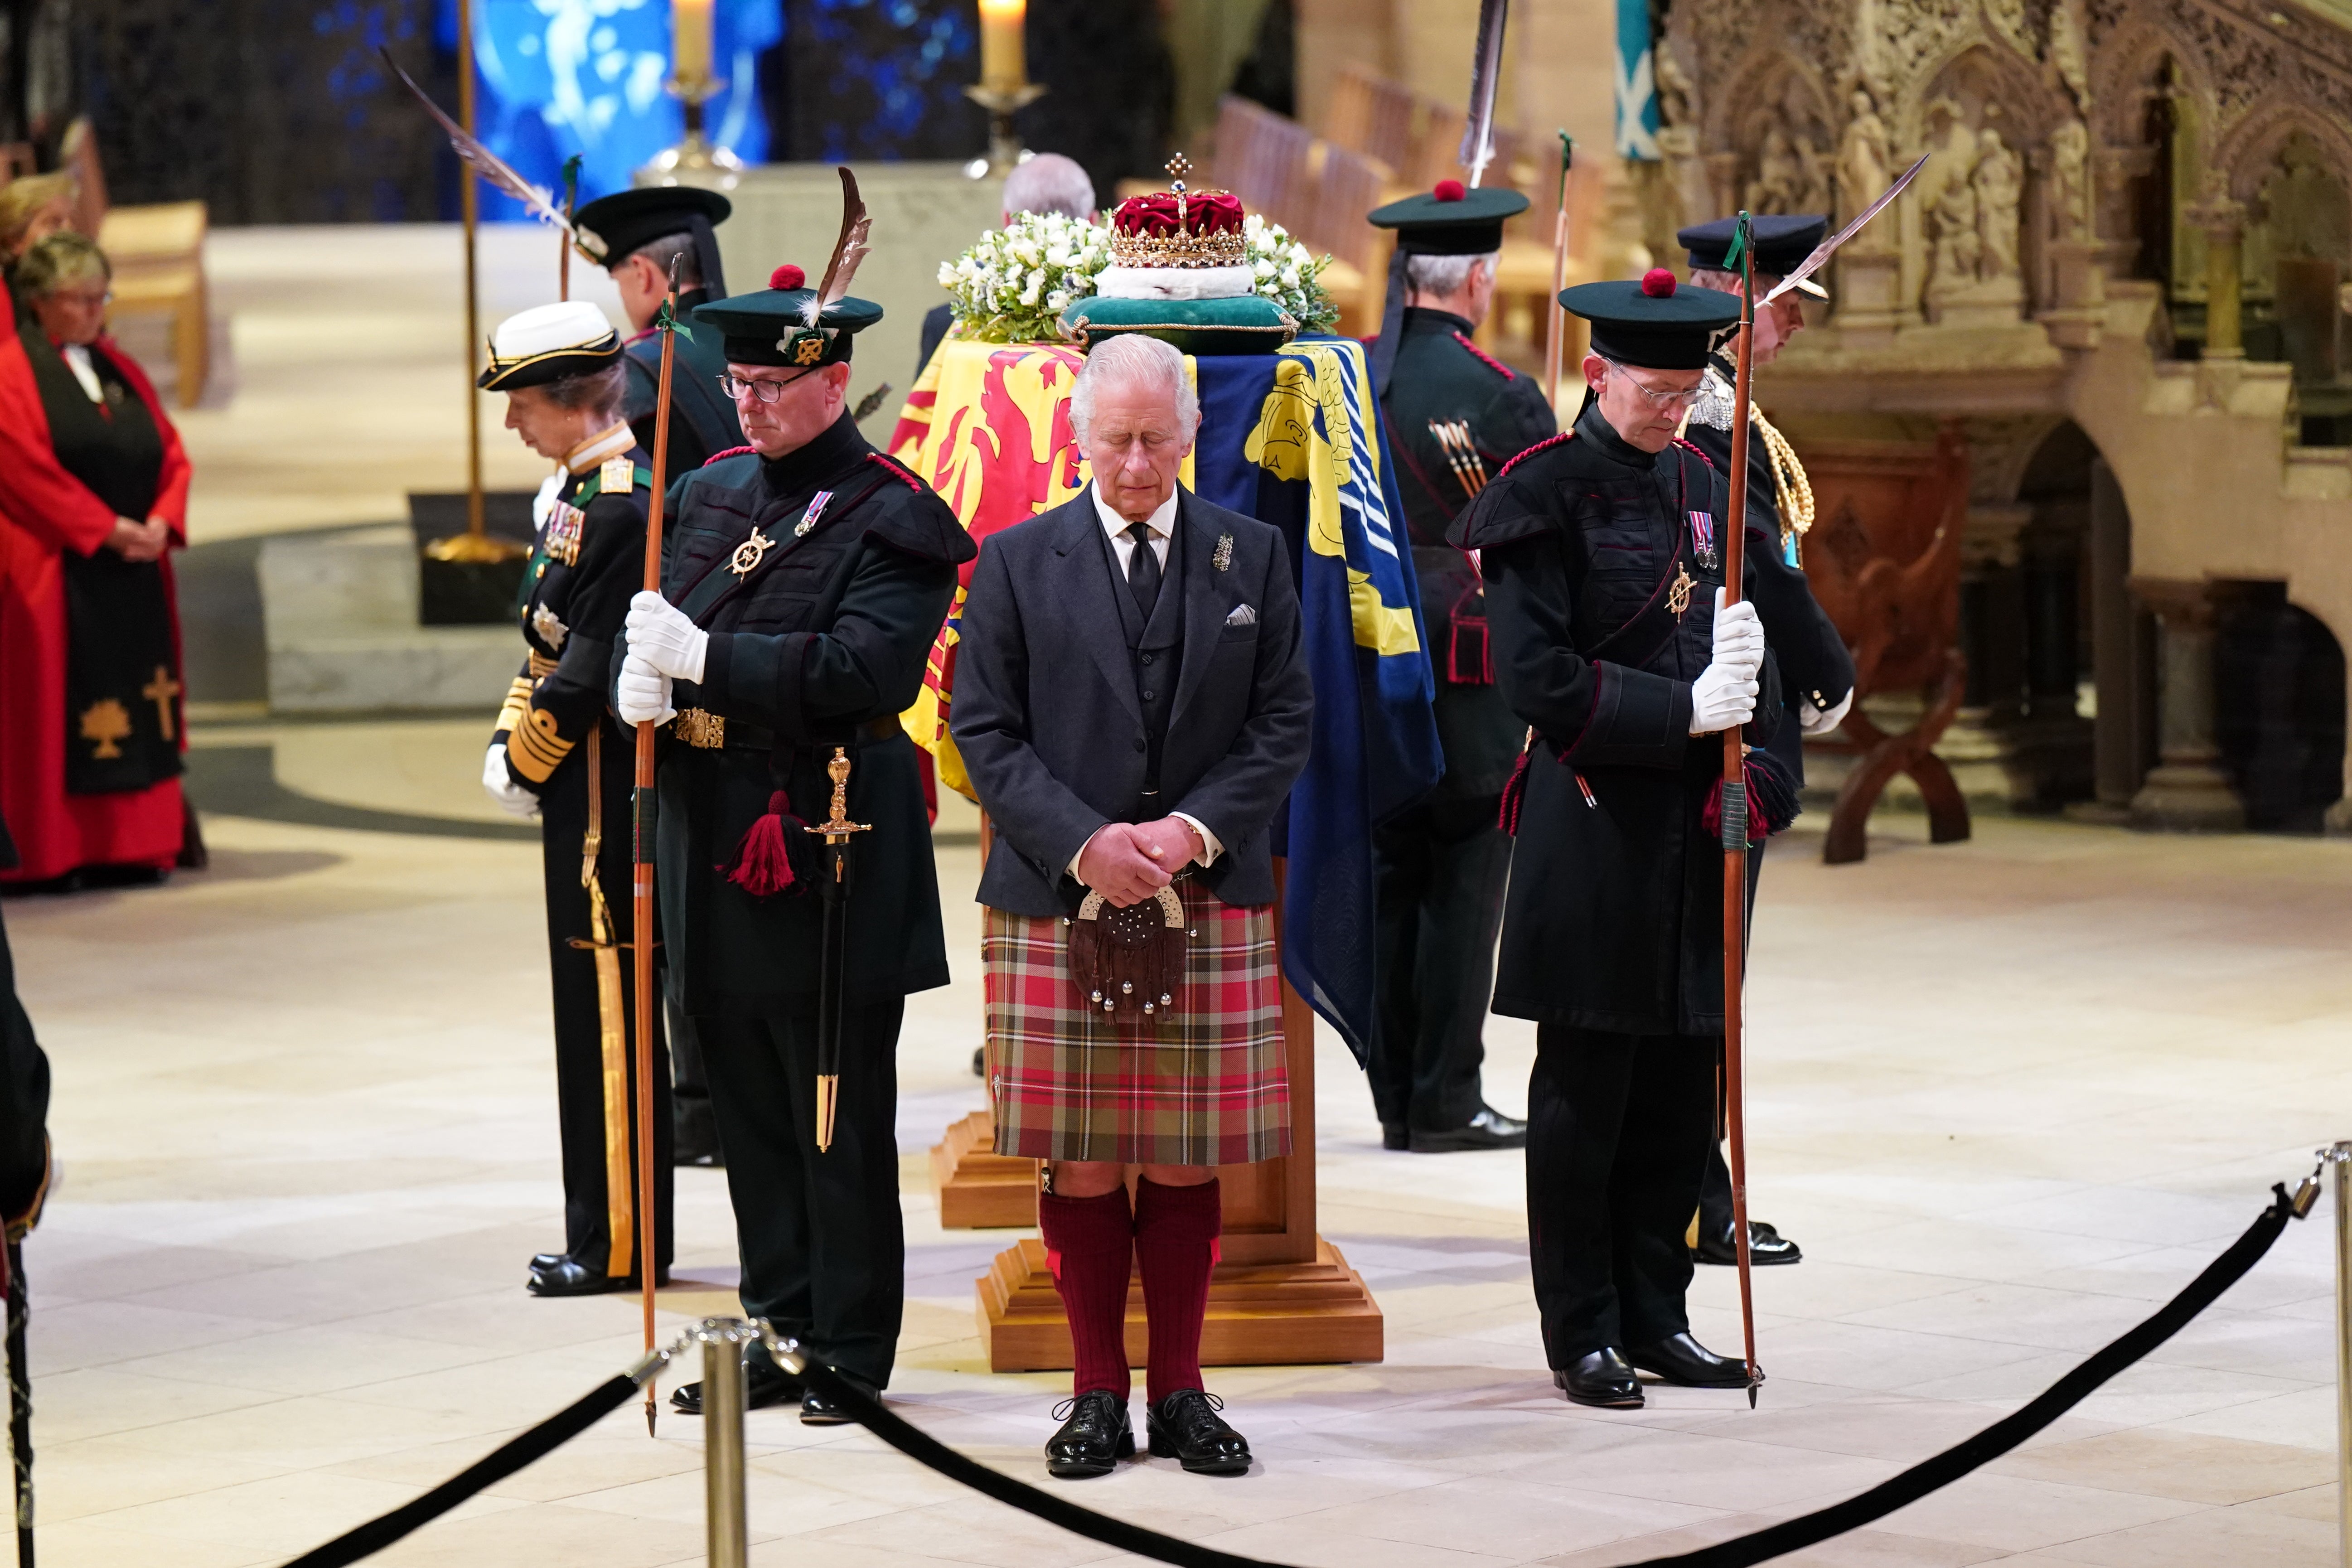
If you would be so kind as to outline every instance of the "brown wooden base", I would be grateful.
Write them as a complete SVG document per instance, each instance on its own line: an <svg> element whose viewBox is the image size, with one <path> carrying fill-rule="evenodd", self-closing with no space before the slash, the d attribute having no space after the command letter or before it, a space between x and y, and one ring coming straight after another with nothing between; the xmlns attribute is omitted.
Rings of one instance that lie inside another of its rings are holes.
<svg viewBox="0 0 2352 1568"><path fill-rule="evenodd" d="M1381 1362L1384 1354L1384 1317L1365 1283L1334 1247L1318 1236L1315 1258L1304 1263L1219 1264L1212 1281L1200 1358L1203 1366ZM1026 1237L998 1256L990 1272L976 1281L978 1325L992 1372L1065 1370L1073 1366L1074 1352L1063 1307L1049 1273L1043 1242ZM1130 1283L1125 1332L1129 1361L1139 1368L1146 1363L1148 1332L1139 1280Z"/></svg>
<svg viewBox="0 0 2352 1568"><path fill-rule="evenodd" d="M943 1228L1033 1227L1037 1224L1037 1160L994 1154L992 1115L986 1110L973 1111L948 1128L941 1142L930 1149L931 1170L940 1202L940 1223Z"/></svg>

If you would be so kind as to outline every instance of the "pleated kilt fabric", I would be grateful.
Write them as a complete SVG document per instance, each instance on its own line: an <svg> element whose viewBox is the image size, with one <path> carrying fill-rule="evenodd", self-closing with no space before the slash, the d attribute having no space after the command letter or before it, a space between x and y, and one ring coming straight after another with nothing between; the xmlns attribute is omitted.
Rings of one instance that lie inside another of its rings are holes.
<svg viewBox="0 0 2352 1568"><path fill-rule="evenodd" d="M1105 1015L1069 977L1066 923L986 909L983 942L986 1046L996 1153L1037 1159L1198 1165L1251 1163L1289 1152L1290 1116L1272 907L1228 907L1188 879L1176 884L1190 932L1183 990L1173 1007L1150 1015Z"/></svg>

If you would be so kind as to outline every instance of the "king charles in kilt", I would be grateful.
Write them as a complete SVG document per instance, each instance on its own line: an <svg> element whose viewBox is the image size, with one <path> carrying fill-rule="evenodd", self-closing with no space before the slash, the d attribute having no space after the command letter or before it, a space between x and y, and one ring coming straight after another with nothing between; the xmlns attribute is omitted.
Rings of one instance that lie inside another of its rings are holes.
<svg viewBox="0 0 2352 1568"><path fill-rule="evenodd" d="M1450 539L1482 554L1499 685L1531 739L1503 809L1518 837L1504 923L1494 1010L1538 1022L1538 1058L1530 1080L1527 1179L1533 1282L1554 1380L1573 1402L1612 1408L1643 1404L1637 1369L1686 1386L1745 1387L1745 1363L1714 1354L1690 1336L1685 1298L1694 1266L1686 1240L1712 1131L1723 1024L1719 732L1738 726L1760 749L1781 709L1759 605L1721 605L1727 488L1720 472L1675 432L1699 390L1711 339L1738 320L1738 301L1653 269L1642 281L1584 284L1559 300L1592 323L1586 405L1570 431L1517 458L1460 517ZM1753 748L1748 780L1760 827L1793 815L1793 790Z"/></svg>
<svg viewBox="0 0 2352 1568"><path fill-rule="evenodd" d="M895 1129L896 1050L906 995L949 981L927 809L914 748L896 717L915 700L929 653L974 545L949 507L925 485L865 442L845 405L854 333L881 319L880 307L846 296L824 300L789 265L763 289L698 308L695 329L722 336L731 394L751 447L720 456L672 488L661 594L636 595L616 657L615 702L624 719L671 721L659 765L656 878L667 962L701 1044L738 1230L743 1308L871 1392L888 1384L903 1311L904 1249ZM827 819L833 769L846 765L845 814L860 825L844 899L816 889L819 845L806 826ZM800 1399L804 1424L837 1425L846 1418L761 1355L750 1371L754 1405ZM818 1074L829 1059L837 1090L827 1139ZM841 1002L827 1028L819 999L828 983ZM700 1412L700 1384L677 1393L680 1409Z"/></svg>
<svg viewBox="0 0 2352 1568"><path fill-rule="evenodd" d="M1202 501L1176 482L1200 419L1179 352L1147 336L1114 336L1097 345L1075 383L1071 423L1097 477L1078 499L991 536L982 552L963 614L951 731L997 837L982 875L987 1064L998 1153L1047 1161L1039 1223L1076 1352L1069 1417L1046 1447L1053 1475L1099 1476L1133 1451L1124 1325L1130 1268L1139 1264L1149 1325L1148 1445L1196 1474L1241 1475L1251 1453L1204 1389L1198 1354L1222 1218L1216 1168L1286 1153L1290 1123L1272 906L1276 893L1267 829L1307 758L1312 699L1286 542L1277 529Z"/></svg>
<svg viewBox="0 0 2352 1568"><path fill-rule="evenodd" d="M632 971L619 946L632 892L628 811L634 738L607 713L606 689L611 650L642 576L650 468L622 414L625 387L620 339L596 305L571 301L537 307L506 320L493 334L481 387L508 394L507 426L559 467L537 500L538 528L520 616L528 658L513 681L485 758L484 788L514 816L541 817L565 1212L564 1249L532 1258L528 1289L536 1296L581 1296L635 1287L639 1251L633 1134ZM656 1147L657 1278L671 1257L670 1114L667 1072L657 1069L650 1114Z"/></svg>

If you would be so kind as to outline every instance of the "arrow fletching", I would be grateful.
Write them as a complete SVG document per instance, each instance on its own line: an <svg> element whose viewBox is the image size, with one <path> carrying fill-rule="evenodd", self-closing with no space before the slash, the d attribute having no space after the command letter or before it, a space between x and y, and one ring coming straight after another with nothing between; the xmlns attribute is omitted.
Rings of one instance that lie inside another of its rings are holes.
<svg viewBox="0 0 2352 1568"><path fill-rule="evenodd" d="M870 230L870 218L852 171L845 165L837 167L843 188L844 209L842 227L824 277L803 308L804 326L813 329L818 327L824 308L845 297L858 266L869 248L866 242Z"/></svg>
<svg viewBox="0 0 2352 1568"><path fill-rule="evenodd" d="M1829 260L1830 257L1901 195L1925 165L1929 154L1922 154L1905 173L1843 228L1817 246L1811 253L1765 296L1761 303L1768 304L1809 278Z"/></svg>
<svg viewBox="0 0 2352 1568"><path fill-rule="evenodd" d="M1501 68L1500 58L1509 0L1482 0L1474 58L1465 128L1457 160L1469 174L1468 185L1479 185L1485 171L1496 156L1494 117Z"/></svg>
<svg viewBox="0 0 2352 1568"><path fill-rule="evenodd" d="M552 193L533 185L440 109L380 45L378 52L386 68L404 85L443 130L457 157L492 187L525 205L537 219L572 234L573 225L552 204Z"/></svg>

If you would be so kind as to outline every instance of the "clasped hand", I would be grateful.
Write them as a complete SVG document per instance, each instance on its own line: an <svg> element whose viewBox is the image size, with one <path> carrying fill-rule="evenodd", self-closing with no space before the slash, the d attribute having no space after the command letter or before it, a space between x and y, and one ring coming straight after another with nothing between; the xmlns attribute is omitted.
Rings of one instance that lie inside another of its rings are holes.
<svg viewBox="0 0 2352 1568"><path fill-rule="evenodd" d="M632 658L640 658L658 674L698 683L702 677L709 635L655 592L641 590L632 597L625 626Z"/></svg>
<svg viewBox="0 0 2352 1568"><path fill-rule="evenodd" d="M170 545L170 526L161 517L151 517L144 523L119 516L105 544L128 562L147 563L160 560Z"/></svg>
<svg viewBox="0 0 2352 1568"><path fill-rule="evenodd" d="M1764 632L1752 603L1746 601L1726 606L1723 588L1717 588L1711 661L1694 684L1690 734L1697 735L1732 729L1749 721L1759 689L1758 678L1765 647Z"/></svg>
<svg viewBox="0 0 2352 1568"><path fill-rule="evenodd" d="M1151 897L1171 881L1175 873L1200 855L1205 847L1193 828L1180 818L1171 816L1142 824L1109 823L1094 834L1079 855L1078 879L1117 908L1125 908Z"/></svg>

